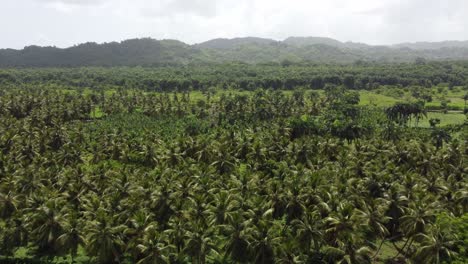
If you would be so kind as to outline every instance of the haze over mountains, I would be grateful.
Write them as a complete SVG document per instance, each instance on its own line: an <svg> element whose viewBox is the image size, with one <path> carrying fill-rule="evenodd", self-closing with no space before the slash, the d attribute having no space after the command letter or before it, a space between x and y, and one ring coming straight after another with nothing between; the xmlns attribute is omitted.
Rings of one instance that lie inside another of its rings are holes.
<svg viewBox="0 0 468 264"><path fill-rule="evenodd" d="M361 43L347 42L341 42L335 39L319 37L291 37L281 41L269 39L252 37L224 39L214 39L202 43L191 45L175 40L157 40L148 38L127 40L120 42L115 42L99 44L90 42L63 49L54 47L28 46L21 50L5 49L0 49L0 67L47 67L70 66L133 66L137 65L148 66L221 63L230 62L259 63L302 62L321 63L351 63L359 60L366 61L393 62L411 62L418 58L423 58L427 60L468 60L468 41L421 42L415 43L405 43L387 46L374 46Z"/></svg>

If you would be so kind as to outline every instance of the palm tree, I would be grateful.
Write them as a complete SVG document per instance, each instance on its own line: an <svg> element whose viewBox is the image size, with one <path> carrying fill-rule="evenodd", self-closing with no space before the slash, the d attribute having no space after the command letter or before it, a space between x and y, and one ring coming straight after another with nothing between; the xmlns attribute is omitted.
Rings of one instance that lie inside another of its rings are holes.
<svg viewBox="0 0 468 264"><path fill-rule="evenodd" d="M256 226L251 226L248 232L249 236L249 251L252 256L254 263L263 264L270 263L274 263L276 255L275 250L279 245L280 241L280 237L277 232L280 230L278 223L273 222L273 223L267 220L260 220Z"/></svg>
<svg viewBox="0 0 468 264"><path fill-rule="evenodd" d="M227 220L229 216L237 207L236 196L225 191L220 191L213 196L213 203L209 206L208 211L210 214L210 225L224 225Z"/></svg>
<svg viewBox="0 0 468 264"><path fill-rule="evenodd" d="M355 216L358 222L360 222L363 228L371 232L372 235L378 237L381 241L374 255L375 258L378 254L385 240L385 238L389 233L385 225L391 218L384 215L385 211L386 212L389 202L384 199L376 199L375 202L372 200L367 203L363 202L362 209L355 209Z"/></svg>
<svg viewBox="0 0 468 264"><path fill-rule="evenodd" d="M312 211L304 214L302 218L294 220L291 224L294 226L294 230L296 230L296 234L298 245L304 250L307 255L311 254L318 254L320 250L322 242L323 236L323 232L321 226L321 217L317 211Z"/></svg>
<svg viewBox="0 0 468 264"><path fill-rule="evenodd" d="M449 261L454 255L453 249L456 241L453 235L445 233L441 230L440 226L433 226L428 234L418 234L417 240L421 241L416 252L413 257L416 262L423 263L439 264L445 261Z"/></svg>
<svg viewBox="0 0 468 264"><path fill-rule="evenodd" d="M371 255L372 255L371 249L365 246L358 248L354 246L350 246L343 249L328 246L323 249L325 258L334 263L343 264L368 264L372 263Z"/></svg>
<svg viewBox="0 0 468 264"><path fill-rule="evenodd" d="M215 250L214 243L212 238L214 234L209 230L198 230L194 231L188 231L186 235L187 239L186 246L184 250L185 253L192 258L192 263L205 264L206 262L206 258L210 251Z"/></svg>
<svg viewBox="0 0 468 264"><path fill-rule="evenodd" d="M17 248L23 246L27 246L28 240L28 231L20 220L14 219L16 220L4 222L5 226L1 227L2 231L0 235L0 248L3 256L13 256Z"/></svg>
<svg viewBox="0 0 468 264"><path fill-rule="evenodd" d="M431 133L431 137L433 138L434 144L438 150L443 147L444 142L446 143L450 141L451 139L451 137L449 133L442 129L437 128L433 128L432 132Z"/></svg>
<svg viewBox="0 0 468 264"><path fill-rule="evenodd" d="M407 238L405 243L402 248L397 248L399 254L404 253L408 254L410 252L412 243L413 243L415 238L420 234L424 234L428 226L435 221L436 217L433 204L427 204L423 202L416 203L412 202L408 208L408 212L403 216L401 218L401 227L405 234Z"/></svg>
<svg viewBox="0 0 468 264"><path fill-rule="evenodd" d="M118 263L121 257L123 244L122 238L122 234L125 228L124 226L113 226L105 220L103 219L99 221L95 221L91 222L85 232L88 234L86 241L87 243L86 247L89 254L97 258L96 261L99 263Z"/></svg>
<svg viewBox="0 0 468 264"><path fill-rule="evenodd" d="M130 253L134 259L136 259L140 250L137 249L137 245L139 245L144 237L145 233L148 228L154 228L154 226L157 226L157 223L152 222L151 219L155 217L150 213L144 210L139 210L128 220L127 227L125 230L125 239L124 241L126 245L126 251Z"/></svg>
<svg viewBox="0 0 468 264"><path fill-rule="evenodd" d="M6 194L0 193L0 219L9 219L17 209L18 199L11 191Z"/></svg>
<svg viewBox="0 0 468 264"><path fill-rule="evenodd" d="M249 260L249 255L245 252L247 252L249 246L249 242L247 240L247 229L250 222L243 217L239 212L235 212L228 215L227 220L227 224L221 226L221 233L227 237L224 245L225 257L226 259L228 255L234 262L244 263Z"/></svg>
<svg viewBox="0 0 468 264"><path fill-rule="evenodd" d="M433 223L436 217L436 213L434 209L436 206L433 204L421 202L411 202L408 207L408 211L405 215L401 217L402 228L405 232L407 236L410 236L425 232L427 225Z"/></svg>
<svg viewBox="0 0 468 264"><path fill-rule="evenodd" d="M58 200L51 200L47 202L47 203L33 211L30 216L27 217L27 220L32 230L32 235L38 248L38 254L47 254L56 252L58 248L57 240L63 233L63 216L58 212L56 208L58 205Z"/></svg>
<svg viewBox="0 0 468 264"><path fill-rule="evenodd" d="M334 262L351 264L360 263L371 263L371 258L372 254L371 249L363 244L364 240L362 236L362 232L359 228L358 221L359 217L357 212L350 203L339 203L336 213L332 213L330 217L326 218L326 222L328 227L326 230L329 245L325 247L325 254L327 258L333 260Z"/></svg>
<svg viewBox="0 0 468 264"><path fill-rule="evenodd" d="M62 234L57 239L57 244L61 251L68 253L71 257L71 262L74 263L74 258L77 254L78 248L79 246L83 246L85 244L85 240L79 227L82 223L78 219L77 215L73 213L68 214L64 215L62 223L63 230Z"/></svg>
<svg viewBox="0 0 468 264"><path fill-rule="evenodd" d="M347 243L351 241L356 239L359 234L356 230L356 219L354 209L354 207L349 203L344 202L339 204L336 212L334 212L328 217L325 220L327 228L325 231L327 235L327 242L333 246L339 246L340 244Z"/></svg>
<svg viewBox="0 0 468 264"><path fill-rule="evenodd" d="M164 231L164 232L167 237L167 239L170 243L175 249L177 254L183 253L182 252L185 246L186 230L184 225L184 221L180 219L174 220L176 219L171 219L171 220L168 225L168 226Z"/></svg>
<svg viewBox="0 0 468 264"><path fill-rule="evenodd" d="M168 263L168 258L167 251L173 246L167 245L167 241L166 241L162 234L155 232L155 229L151 227L144 231L148 232L147 233L144 238L141 244L137 245L137 247L140 251L142 258L136 263L141 264L163 264Z"/></svg>
<svg viewBox="0 0 468 264"><path fill-rule="evenodd" d="M286 264L307 263L320 263L321 259L321 256L307 256L298 250L298 245L296 241L294 241L293 236L290 232L284 232L279 243L280 245L277 250L277 256L275 259L276 263Z"/></svg>
<svg viewBox="0 0 468 264"><path fill-rule="evenodd" d="M217 157L216 161L211 164L211 166L215 166L220 174L225 174L229 173L234 169L235 165L235 160L225 147L226 146L220 146L221 149L217 150Z"/></svg>

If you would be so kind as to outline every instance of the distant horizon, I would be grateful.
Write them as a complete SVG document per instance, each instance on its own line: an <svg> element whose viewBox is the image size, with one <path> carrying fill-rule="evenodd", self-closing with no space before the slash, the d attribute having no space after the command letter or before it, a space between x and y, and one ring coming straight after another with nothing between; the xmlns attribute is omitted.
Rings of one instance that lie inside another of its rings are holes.
<svg viewBox="0 0 468 264"><path fill-rule="evenodd" d="M0 12L1 34L0 48L21 49L26 46L52 46L63 48L87 42L104 43L134 38L151 37L157 39L176 39L192 45L216 38L229 38L247 36L255 36L277 40L282 40L289 36L325 36L342 41L349 41L371 45L387 46L403 43L428 42L440 42L446 40L457 40L468 37L468 0L409 0L405 1L397 0L357 0L353 1L337 0L322 1L300 0L293 1L279 0L240 0L236 1L222 0L90 0L4 0Z"/></svg>
<svg viewBox="0 0 468 264"><path fill-rule="evenodd" d="M0 50L6 50L10 49L15 50L21 50L28 47L39 47L44 48L48 47L61 49L65 49L70 48L88 43L95 43L99 45L110 43L119 43L130 40L141 39L150 39L158 41L162 41L169 40L178 41L191 46L202 44L210 41L217 40L231 40L238 39L255 38L269 40L273 40L278 42L282 42L288 39L293 38L318 38L334 40L343 43L351 43L362 44L370 46L386 46L388 47L401 45L406 44L438 43L453 42L468 42L468 39L451 39L436 41L425 40L415 41L406 41L387 44L378 44L349 40L344 41L339 39L327 36L290 36L285 38L263 37L248 35L249 36L227 37L218 37L212 38L199 42L190 42L179 39L173 38L159 38L151 36L143 37L132 37L118 40L102 41L93 41L93 40L75 43L75 44L65 46L55 45L42 45L33 43L19 48L12 47L0 48Z"/></svg>

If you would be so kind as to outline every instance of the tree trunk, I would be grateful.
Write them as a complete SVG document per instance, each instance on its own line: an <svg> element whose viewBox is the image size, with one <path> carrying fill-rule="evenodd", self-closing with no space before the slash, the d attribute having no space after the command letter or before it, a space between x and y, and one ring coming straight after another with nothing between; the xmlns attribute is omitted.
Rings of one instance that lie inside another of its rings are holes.
<svg viewBox="0 0 468 264"><path fill-rule="evenodd" d="M372 258L375 259L380 251L382 246L385 241L385 239L382 239L380 244L376 252Z"/></svg>

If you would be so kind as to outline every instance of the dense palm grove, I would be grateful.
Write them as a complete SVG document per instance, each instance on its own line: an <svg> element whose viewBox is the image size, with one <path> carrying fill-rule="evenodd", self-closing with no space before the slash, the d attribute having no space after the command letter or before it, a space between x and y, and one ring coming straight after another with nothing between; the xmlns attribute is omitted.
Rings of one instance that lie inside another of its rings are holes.
<svg viewBox="0 0 468 264"><path fill-rule="evenodd" d="M276 63L270 63L255 65L250 65L243 63L231 63L221 64L216 66L210 65L193 65L174 67L126 67L40 68L0 68L0 85L8 87L26 86L35 88L44 86L57 88L70 87L82 88L89 87L100 89L104 87L111 89L118 87L129 89L143 89L147 91L160 91L164 92L198 90L206 90L214 86L223 89L229 88L245 90L254 90L260 87L265 89L284 90L291 90L300 87L315 89L322 89L328 84L343 85L350 89L360 89L373 90L382 85L392 85L401 87L416 86L429 87L441 84L446 84L451 87L468 85L468 62L430 62L390 64L357 61L353 64L310 64L284 63L280 66Z"/></svg>
<svg viewBox="0 0 468 264"><path fill-rule="evenodd" d="M341 86L326 85L325 95L297 90L293 93L259 89L252 95L224 92L220 95L208 90L202 98L191 98L191 93L157 93L122 89L115 93L99 90L66 92L51 88L15 88L11 85L0 90L0 251L2 262L21 262L162 263L467 263L468 155L466 126L439 128L435 119L428 129L407 127L408 120L419 118L425 111L417 105L398 105L388 109L357 106L360 95ZM27 252L23 257L18 257L18 251Z"/></svg>

